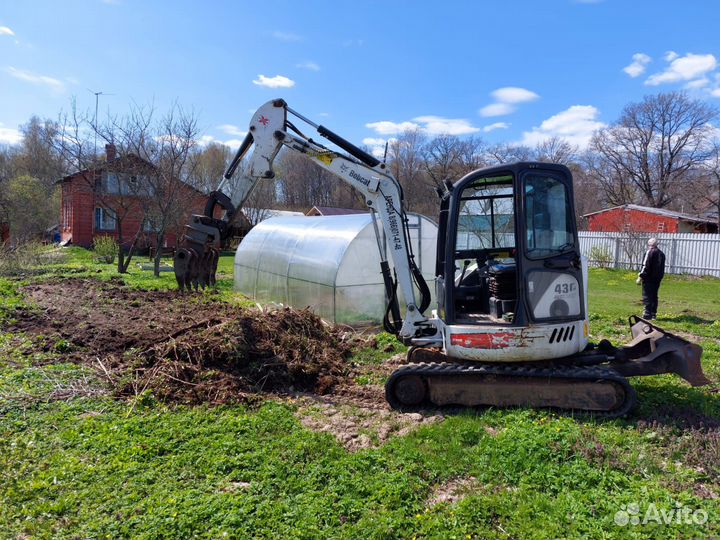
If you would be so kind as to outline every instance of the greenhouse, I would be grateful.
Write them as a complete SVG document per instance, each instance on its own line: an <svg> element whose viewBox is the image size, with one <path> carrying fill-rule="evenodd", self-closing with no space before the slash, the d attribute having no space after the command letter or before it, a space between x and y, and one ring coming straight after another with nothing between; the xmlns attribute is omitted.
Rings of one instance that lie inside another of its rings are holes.
<svg viewBox="0 0 720 540"><path fill-rule="evenodd" d="M386 240L379 220L380 242L376 239L372 216L368 213L351 215L271 218L256 225L243 240L237 250L235 258L235 288L260 303L275 303L300 308L308 307L327 321L357 326L380 324L387 304L380 267L380 244L387 254ZM437 230L436 224L424 216L408 213L409 231L416 262L427 282L434 299L434 282Z"/></svg>

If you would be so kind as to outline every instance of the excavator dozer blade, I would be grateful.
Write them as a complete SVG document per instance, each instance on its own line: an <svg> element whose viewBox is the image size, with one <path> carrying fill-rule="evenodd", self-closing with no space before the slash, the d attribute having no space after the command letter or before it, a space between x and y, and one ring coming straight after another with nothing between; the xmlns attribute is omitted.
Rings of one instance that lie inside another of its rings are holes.
<svg viewBox="0 0 720 540"><path fill-rule="evenodd" d="M615 351L615 359L610 363L610 367L625 377L675 373L693 386L702 386L712 383L704 374L701 363L702 347L683 338L660 328L651 322L633 315L630 319L631 330L633 338L631 342Z"/></svg>

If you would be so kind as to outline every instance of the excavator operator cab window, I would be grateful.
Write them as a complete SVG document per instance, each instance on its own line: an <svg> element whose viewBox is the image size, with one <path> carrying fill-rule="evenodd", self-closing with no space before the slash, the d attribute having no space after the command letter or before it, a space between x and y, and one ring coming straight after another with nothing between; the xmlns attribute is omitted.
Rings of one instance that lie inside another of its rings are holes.
<svg viewBox="0 0 720 540"><path fill-rule="evenodd" d="M527 175L525 181L526 227L527 256L531 259L538 259L562 253L574 247L573 217L569 211L567 188L562 182L557 179L542 175Z"/></svg>
<svg viewBox="0 0 720 540"><path fill-rule="evenodd" d="M515 201L512 175L478 178L465 187L460 195L459 209L455 242L454 310L457 322L474 323L512 322L517 298L515 215Z"/></svg>

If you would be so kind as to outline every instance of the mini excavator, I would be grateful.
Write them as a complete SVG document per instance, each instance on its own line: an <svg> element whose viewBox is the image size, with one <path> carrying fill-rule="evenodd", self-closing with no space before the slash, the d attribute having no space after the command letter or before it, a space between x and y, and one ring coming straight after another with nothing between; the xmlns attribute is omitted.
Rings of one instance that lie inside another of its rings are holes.
<svg viewBox="0 0 720 540"><path fill-rule="evenodd" d="M211 194L203 215L193 215L173 265L181 291L214 285L219 249L232 230L240 209L257 182L274 177L273 162L281 149L300 154L354 187L364 198L369 209L387 236L391 260L382 259L381 267L388 303L383 326L409 346L408 362L393 373L385 385L386 399L394 409L415 410L429 407L524 406L584 412L607 417L623 416L635 406L637 397L627 377L675 373L694 386L709 384L701 368L701 347L636 316L630 317L632 341L617 348L605 340L596 345L589 342L587 259L581 255L574 212L572 175L568 168L559 164L524 162L479 169L437 190L440 200L436 269L436 307L426 316L430 301L429 289L415 263L408 232L402 187L380 160L321 125L317 125L289 107L283 99L266 102L252 117L248 132L217 190ZM334 150L307 136L295 124L301 122L343 151ZM231 181L245 158L239 179Z"/></svg>

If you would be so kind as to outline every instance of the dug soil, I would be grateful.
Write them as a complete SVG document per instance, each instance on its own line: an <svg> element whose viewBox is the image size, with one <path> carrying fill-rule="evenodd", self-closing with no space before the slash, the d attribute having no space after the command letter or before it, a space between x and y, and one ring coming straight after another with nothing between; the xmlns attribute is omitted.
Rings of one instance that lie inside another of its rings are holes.
<svg viewBox="0 0 720 540"><path fill-rule="evenodd" d="M421 425L441 420L443 416L435 414L405 414L390 410L384 398L383 381L404 362L404 354L396 355L380 364L356 366L351 357L354 347L378 347L375 338L363 338L354 332L328 325L308 311L287 309L268 311L240 308L218 300L212 293L183 295L175 291L149 291L130 288L120 278L103 282L91 279L59 279L25 286L22 290L30 307L17 310L8 331L30 335L35 352L53 352L42 357L80 363L94 369L114 395L129 400L133 407L146 396L169 403L193 404L259 403L269 398L284 401L294 406L298 418L307 428L332 434L349 451L381 445L394 436L401 436Z"/></svg>
<svg viewBox="0 0 720 540"><path fill-rule="evenodd" d="M351 366L347 359L351 352L353 337L348 333L330 326L308 311L284 309L267 312L245 309L215 300L212 295L183 295L174 291L149 291L130 288L119 279L103 282L90 279L67 279L29 285L22 289L31 308L19 310L9 330L34 335L38 347L60 353L68 360L94 366L111 385L117 395L137 396L147 391L160 400L192 404L204 402L220 403L248 401L260 393L307 392L322 396L335 390L346 395ZM358 399L364 398L364 392L359 388Z"/></svg>

